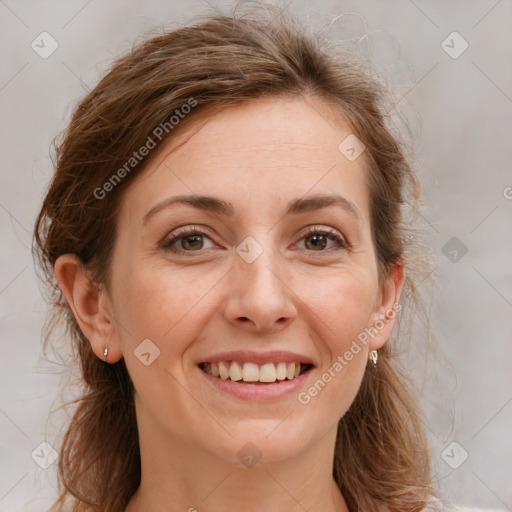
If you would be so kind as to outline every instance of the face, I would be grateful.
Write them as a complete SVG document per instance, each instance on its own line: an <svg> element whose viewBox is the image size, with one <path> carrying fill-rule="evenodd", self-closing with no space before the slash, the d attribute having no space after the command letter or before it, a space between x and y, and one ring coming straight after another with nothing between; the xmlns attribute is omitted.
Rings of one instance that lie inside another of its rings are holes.
<svg viewBox="0 0 512 512"><path fill-rule="evenodd" d="M370 225L369 195L365 180L364 155L351 162L337 148L352 130L342 119L335 120L318 100L274 99L254 100L215 115L175 151L176 140L168 143L126 191L118 220L118 233L113 256L108 302L116 327L110 344L120 348L135 387L139 428L238 465L237 453L248 442L253 443L268 461L290 458L308 449L333 430L354 399L367 366L368 350L382 346L392 325L356 350L353 343L393 302L385 285L379 282ZM272 383L233 381L205 373L219 368L221 359L234 379L237 369L231 361L238 362L246 378L277 379ZM302 363L300 377L279 379L294 361ZM191 196L183 202L172 200L178 196ZM266 363L274 363L275 375ZM337 195L337 202L324 201ZM317 391L308 392L317 383Z"/></svg>

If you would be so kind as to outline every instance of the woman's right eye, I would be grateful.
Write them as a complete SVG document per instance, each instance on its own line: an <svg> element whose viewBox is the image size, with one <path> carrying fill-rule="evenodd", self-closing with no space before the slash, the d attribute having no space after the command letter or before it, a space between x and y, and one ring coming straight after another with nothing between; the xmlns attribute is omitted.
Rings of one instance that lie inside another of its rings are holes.
<svg viewBox="0 0 512 512"><path fill-rule="evenodd" d="M185 228L175 232L163 240L161 247L166 250L176 253L198 252L205 248L204 238L208 239L212 243L212 247L206 247L206 249L213 247L213 243L207 234L198 228Z"/></svg>

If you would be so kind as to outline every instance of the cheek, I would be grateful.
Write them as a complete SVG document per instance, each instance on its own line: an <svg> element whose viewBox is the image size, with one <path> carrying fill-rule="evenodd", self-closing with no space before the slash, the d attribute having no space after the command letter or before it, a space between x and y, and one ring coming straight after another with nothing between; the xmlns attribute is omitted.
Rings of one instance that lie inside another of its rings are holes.
<svg viewBox="0 0 512 512"><path fill-rule="evenodd" d="M351 270L338 270L325 275L320 279L310 279L303 281L302 290L300 294L311 313L311 318L317 317L316 328L323 342L330 350L334 357L344 352L354 338L369 325L377 293L376 277L371 273L361 270L349 269Z"/></svg>
<svg viewBox="0 0 512 512"><path fill-rule="evenodd" d="M309 281L308 290L304 289L302 293L309 292L309 300L306 301L310 322L314 322L318 349L322 354L322 366L315 380L298 398L300 404L319 417L330 416L332 424L344 415L355 398L366 368L368 349L364 341L365 329L369 327L377 291L377 287L372 276L362 272L353 271L349 272L342 271L325 279Z"/></svg>
<svg viewBox="0 0 512 512"><path fill-rule="evenodd" d="M188 394L180 392L180 385L188 371L184 366L186 351L203 332L216 309L212 301L213 293L209 293L222 276L212 272L191 280L184 271L158 268L141 269L137 272L127 272L118 282L115 297L119 318L122 323L122 328L117 330L122 347L123 356L129 373L135 387L140 405L158 416L162 408L162 404L166 404L164 424L171 425L173 415L189 411L191 416L199 414ZM145 364L142 354L149 353L149 364ZM172 392L173 400L169 400L169 392ZM150 340L154 345L149 344L144 340Z"/></svg>
<svg viewBox="0 0 512 512"><path fill-rule="evenodd" d="M191 341L200 333L203 326L201 321L207 321L209 307L208 292L220 279L213 273L205 273L199 278L190 278L182 269L158 268L141 269L137 272L127 272L123 278L118 280L116 303L122 306L116 310L126 329L120 334L124 352L131 350L144 339L150 339L158 346L163 355L170 353L176 355L183 352Z"/></svg>

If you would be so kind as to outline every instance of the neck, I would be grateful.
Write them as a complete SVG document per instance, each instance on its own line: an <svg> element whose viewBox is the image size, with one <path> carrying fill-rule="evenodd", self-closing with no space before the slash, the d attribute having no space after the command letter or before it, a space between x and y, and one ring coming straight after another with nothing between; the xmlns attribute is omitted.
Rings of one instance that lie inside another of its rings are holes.
<svg viewBox="0 0 512 512"><path fill-rule="evenodd" d="M258 464L250 467L224 460L186 440L169 440L170 435L159 435L152 429L151 436L145 434L145 429L139 425L141 456L141 483L125 512L160 511L170 512L179 511L198 512L206 509L210 512L221 512L232 509L253 512L268 510L275 512L302 512L306 510L313 512L349 512L344 499L332 476L332 468L336 430L336 425L315 444L300 451L292 458L275 462L263 455Z"/></svg>

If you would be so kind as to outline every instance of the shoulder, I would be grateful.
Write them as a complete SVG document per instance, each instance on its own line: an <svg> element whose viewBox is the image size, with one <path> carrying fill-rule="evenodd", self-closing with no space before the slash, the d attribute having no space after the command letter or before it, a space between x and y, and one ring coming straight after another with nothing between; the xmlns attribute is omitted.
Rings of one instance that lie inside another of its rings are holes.
<svg viewBox="0 0 512 512"><path fill-rule="evenodd" d="M435 504L425 508L420 512L505 512L505 509L485 509L477 507L471 507L459 505L447 505Z"/></svg>
<svg viewBox="0 0 512 512"><path fill-rule="evenodd" d="M420 511L421 512L506 512L505 509L494 509L466 506L460 505L456 505L444 502L441 500L435 500L435 501ZM377 507L378 512L390 512L389 508L385 506L381 505Z"/></svg>
<svg viewBox="0 0 512 512"><path fill-rule="evenodd" d="M487 509L477 507L457 506L453 506L453 508L449 511L452 512L505 512L505 510L503 509Z"/></svg>

